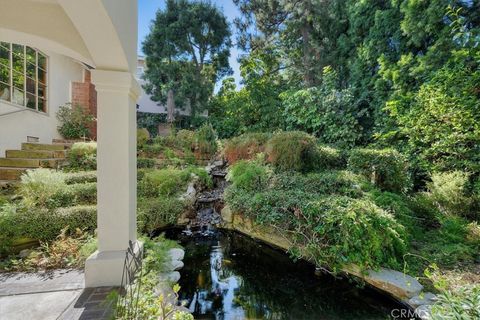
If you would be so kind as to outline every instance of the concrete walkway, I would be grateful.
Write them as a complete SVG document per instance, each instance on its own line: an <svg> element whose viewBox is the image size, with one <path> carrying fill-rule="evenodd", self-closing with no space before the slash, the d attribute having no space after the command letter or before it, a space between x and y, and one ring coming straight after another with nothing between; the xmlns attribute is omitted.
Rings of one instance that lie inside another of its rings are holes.
<svg viewBox="0 0 480 320"><path fill-rule="evenodd" d="M106 297L113 288L106 288L84 289L84 277L83 272L76 270L57 270L43 273L18 273L0 274L0 320L55 320L60 319L77 320L99 320L108 319L110 312L110 307L105 301Z"/></svg>

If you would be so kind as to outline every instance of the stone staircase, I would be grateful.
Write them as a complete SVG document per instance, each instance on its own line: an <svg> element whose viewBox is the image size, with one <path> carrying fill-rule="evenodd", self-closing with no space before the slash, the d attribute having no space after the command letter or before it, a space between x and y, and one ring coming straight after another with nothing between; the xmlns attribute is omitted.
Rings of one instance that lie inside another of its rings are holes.
<svg viewBox="0 0 480 320"><path fill-rule="evenodd" d="M0 158L0 186L11 184L19 180L21 176L26 170L36 168L56 168L65 160L67 150L71 147L72 142L65 140L58 140L54 139L51 144L46 144L31 142L22 143L21 150L6 150L5 158Z"/></svg>

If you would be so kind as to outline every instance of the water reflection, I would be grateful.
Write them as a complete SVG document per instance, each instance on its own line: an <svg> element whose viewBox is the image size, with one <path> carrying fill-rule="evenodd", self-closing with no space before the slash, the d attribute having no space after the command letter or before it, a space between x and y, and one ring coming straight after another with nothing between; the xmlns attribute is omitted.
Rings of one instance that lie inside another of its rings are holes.
<svg viewBox="0 0 480 320"><path fill-rule="evenodd" d="M369 289L360 289L345 280L336 279L328 275L318 277L314 275L314 266L304 262L294 263L286 254L255 242L249 238L235 233L219 233L211 237L181 237L176 233L166 234L171 238L179 238L186 249L185 268L181 270L181 298L197 319L223 319L227 320L248 319L332 319L336 320L361 319L389 319L390 310L400 307L395 302Z"/></svg>

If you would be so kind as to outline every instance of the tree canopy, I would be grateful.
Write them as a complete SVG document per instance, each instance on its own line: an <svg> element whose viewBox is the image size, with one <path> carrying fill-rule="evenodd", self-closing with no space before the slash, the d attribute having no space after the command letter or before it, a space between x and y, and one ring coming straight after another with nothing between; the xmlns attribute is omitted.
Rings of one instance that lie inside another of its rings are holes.
<svg viewBox="0 0 480 320"><path fill-rule="evenodd" d="M231 72L228 61L230 53L231 42L230 38L231 34L230 28L226 18L220 10L209 2L181 0L167 0L165 10L159 10L151 27L151 31L143 43L143 50L146 56L147 69L144 76L147 81L146 90L154 100L165 103L169 106L176 105L184 108L189 106L193 116L206 109L213 92L214 86L217 80Z"/></svg>

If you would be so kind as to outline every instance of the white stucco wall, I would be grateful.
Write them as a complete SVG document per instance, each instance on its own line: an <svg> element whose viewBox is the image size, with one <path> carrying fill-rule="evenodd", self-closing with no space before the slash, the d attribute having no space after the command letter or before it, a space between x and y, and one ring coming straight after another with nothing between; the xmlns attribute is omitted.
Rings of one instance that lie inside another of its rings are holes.
<svg viewBox="0 0 480 320"><path fill-rule="evenodd" d="M26 142L28 136L38 137L42 143L51 143L53 138L61 138L57 131L58 122L56 118L56 113L61 105L71 101L71 82L79 82L83 81L83 65L65 56L42 50L48 57L48 87L47 91L48 97L47 113L33 111L24 107L19 107L4 101L0 100L0 157L5 157L5 150L16 149L20 149L22 142ZM25 110L11 114L1 115L16 110Z"/></svg>

